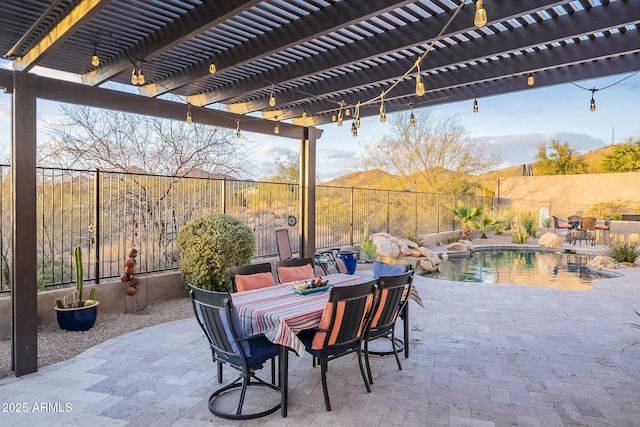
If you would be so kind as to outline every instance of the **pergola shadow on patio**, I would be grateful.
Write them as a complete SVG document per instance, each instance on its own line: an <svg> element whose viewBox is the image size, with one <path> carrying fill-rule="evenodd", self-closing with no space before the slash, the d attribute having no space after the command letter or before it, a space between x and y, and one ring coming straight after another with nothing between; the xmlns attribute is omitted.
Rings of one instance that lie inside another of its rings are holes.
<svg viewBox="0 0 640 427"><path fill-rule="evenodd" d="M262 419L242 422L237 425L260 426L267 424L356 426L529 425L640 426L640 387L640 333L625 323L638 321L630 303L640 299L640 269L624 268L622 277L597 280L591 291L563 291L537 287L459 283L416 277L415 283L426 305L424 309L414 306L411 311L411 353L399 372L393 357L372 357L374 381L370 395L363 389L356 361L344 357L330 364L333 411L325 412L318 368L312 368L310 358L289 357L289 415L283 420L278 412ZM193 319L185 319L137 331L106 341L73 359L43 368L37 373L0 380L0 397L5 404L26 404L27 412L0 413L2 425L42 425L46 424L203 426L229 424L208 412L207 397L219 386L207 342ZM36 410L42 402L49 404L49 410ZM236 375L231 371L224 373L227 381Z"/></svg>
<svg viewBox="0 0 640 427"><path fill-rule="evenodd" d="M638 70L640 2L633 0L492 0L348 1L248 0L209 1L85 0L6 0L2 2L0 49L11 62L14 71L0 70L0 86L13 96L12 121L12 231L13 360L17 376L37 370L36 269L36 100L45 99L180 120L189 112L194 122L264 134L272 134L300 140L302 193L298 217L302 256L315 253L315 144L321 133L319 125L350 119L354 136L361 118L440 104L527 89L534 79L536 88ZM80 84L39 76L37 67L73 75ZM164 100L170 93L182 102Z"/></svg>

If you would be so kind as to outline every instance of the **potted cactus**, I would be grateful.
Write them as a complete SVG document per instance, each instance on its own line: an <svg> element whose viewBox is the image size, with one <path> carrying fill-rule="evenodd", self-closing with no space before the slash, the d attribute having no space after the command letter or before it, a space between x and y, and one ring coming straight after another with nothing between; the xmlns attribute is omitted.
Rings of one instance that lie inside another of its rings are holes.
<svg viewBox="0 0 640 427"><path fill-rule="evenodd" d="M94 326L97 316L97 307L99 302L94 300L95 288L91 289L88 300L83 300L83 274L82 249L77 245L74 249L74 253L76 268L76 288L72 293L71 297L56 298L54 308L57 313L57 320L60 328L64 330L75 331L85 331L90 329Z"/></svg>

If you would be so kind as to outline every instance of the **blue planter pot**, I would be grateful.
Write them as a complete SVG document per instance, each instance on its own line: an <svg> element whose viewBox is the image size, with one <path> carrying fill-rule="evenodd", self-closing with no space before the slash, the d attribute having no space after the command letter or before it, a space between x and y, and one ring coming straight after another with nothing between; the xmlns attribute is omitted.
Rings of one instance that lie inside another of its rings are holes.
<svg viewBox="0 0 640 427"><path fill-rule="evenodd" d="M54 307L57 313L57 319L59 327L64 330L73 331L86 331L90 329L94 326L97 316L97 307L99 303L97 302L90 306L77 308L65 309Z"/></svg>
<svg viewBox="0 0 640 427"><path fill-rule="evenodd" d="M348 274L352 275L355 273L357 264L357 260L356 253L353 251L340 251L340 257L344 262L347 268L348 272Z"/></svg>

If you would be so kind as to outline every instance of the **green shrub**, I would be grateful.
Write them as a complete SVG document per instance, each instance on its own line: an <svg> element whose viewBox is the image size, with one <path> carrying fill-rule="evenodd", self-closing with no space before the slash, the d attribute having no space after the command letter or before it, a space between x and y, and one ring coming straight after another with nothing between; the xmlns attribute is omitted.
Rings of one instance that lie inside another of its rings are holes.
<svg viewBox="0 0 640 427"><path fill-rule="evenodd" d="M255 239L252 230L243 222L233 217L222 214L214 214L190 221L179 231L177 238L177 246L181 261L181 271L184 282L207 290L224 291L230 291L231 289L228 277L228 268L232 266L249 264L254 251Z"/></svg>
<svg viewBox="0 0 640 427"><path fill-rule="evenodd" d="M499 206L499 207L491 209L487 214L492 221L492 225L491 226L497 235L503 234L504 230L512 228L512 222L515 215L512 209L503 206Z"/></svg>
<svg viewBox="0 0 640 427"><path fill-rule="evenodd" d="M518 214L519 222L518 223L520 228L525 230L523 231L529 236L535 239L536 235L538 218L536 214L532 211L523 211Z"/></svg>
<svg viewBox="0 0 640 427"><path fill-rule="evenodd" d="M619 242L613 242L607 246L608 248L605 254L619 262L623 262L634 263L637 258L640 257L640 244L637 242L617 241Z"/></svg>
<svg viewBox="0 0 640 427"><path fill-rule="evenodd" d="M511 242L517 244L523 244L527 242L528 234L528 233L524 228L520 227L517 227L513 229Z"/></svg>

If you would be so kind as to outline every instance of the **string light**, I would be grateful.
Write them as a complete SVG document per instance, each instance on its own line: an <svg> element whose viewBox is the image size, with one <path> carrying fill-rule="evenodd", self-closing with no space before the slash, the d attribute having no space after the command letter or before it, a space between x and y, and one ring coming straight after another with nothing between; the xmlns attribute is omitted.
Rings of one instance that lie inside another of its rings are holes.
<svg viewBox="0 0 640 427"><path fill-rule="evenodd" d="M478 103L477 99L474 98L473 108L473 112L476 113L479 111Z"/></svg>
<svg viewBox="0 0 640 427"><path fill-rule="evenodd" d="M533 86L535 83L534 77L533 73L529 73L527 80L527 84L530 86Z"/></svg>
<svg viewBox="0 0 640 427"><path fill-rule="evenodd" d="M138 70L138 74L137 78L138 82L138 85L144 85L145 83L145 78L142 72L142 63L140 67Z"/></svg>
<svg viewBox="0 0 640 427"><path fill-rule="evenodd" d="M276 134L276 135L280 133L279 122L280 121L276 121L276 123L274 127L274 134Z"/></svg>
<svg viewBox="0 0 640 427"><path fill-rule="evenodd" d="M352 125L355 125L356 129L359 129L361 125L360 114L360 103L359 101L356 105L355 109L354 118L354 124Z"/></svg>
<svg viewBox="0 0 640 427"><path fill-rule="evenodd" d="M344 101L341 101L340 104L340 108L337 117L337 122L338 126L342 126L343 124L343 109L345 104Z"/></svg>
<svg viewBox="0 0 640 427"><path fill-rule="evenodd" d="M239 120L236 120L236 137L239 138L241 137L240 124Z"/></svg>
<svg viewBox="0 0 640 427"><path fill-rule="evenodd" d="M134 67L131 74L131 80L130 80L132 85L138 85L138 78L137 73L137 69L134 65Z"/></svg>
<svg viewBox="0 0 640 427"><path fill-rule="evenodd" d="M411 127L414 127L416 123L415 120L415 116L414 116L412 103L409 103L410 112L409 123Z"/></svg>
<svg viewBox="0 0 640 427"><path fill-rule="evenodd" d="M480 28L484 27L487 23L487 19L486 10L484 7L484 0L476 0L476 11L474 19L474 25L475 25L479 28Z"/></svg>
<svg viewBox="0 0 640 427"><path fill-rule="evenodd" d="M417 68L416 85L416 95L420 97L424 96L425 92L425 88L423 80L421 75L420 66L421 59L419 58L416 62L415 64Z"/></svg>
<svg viewBox="0 0 640 427"><path fill-rule="evenodd" d="M216 65L213 61L210 64L208 70L210 75L211 74L215 74L217 70Z"/></svg>
<svg viewBox="0 0 640 427"><path fill-rule="evenodd" d="M100 34L99 31L96 35L96 37L93 42L94 47L93 52L93 54L91 58L91 65L94 67L98 67L100 63L100 61L99 57L97 53L97 45L99 44L100 38Z"/></svg>
<svg viewBox="0 0 640 427"><path fill-rule="evenodd" d="M591 88L592 96L590 102L590 111L592 112L596 111L596 106L594 98L594 93L598 90L594 88L592 90Z"/></svg>
<svg viewBox="0 0 640 427"><path fill-rule="evenodd" d="M272 84L270 97L269 98L269 106L271 107L275 107L276 103L276 100L274 92L275 88L275 84Z"/></svg>
<svg viewBox="0 0 640 427"><path fill-rule="evenodd" d="M359 128L356 125L356 121L354 120L353 124L352 122L351 131L353 136L356 137L357 137L358 133L357 129Z"/></svg>
<svg viewBox="0 0 640 427"><path fill-rule="evenodd" d="M186 117L186 123L188 124L192 124L192 117L190 111L190 105L192 104L188 104L188 109Z"/></svg>
<svg viewBox="0 0 640 427"><path fill-rule="evenodd" d="M381 97L380 114L380 122L384 123L385 121L386 123L386 110L384 106L384 92L382 92Z"/></svg>

